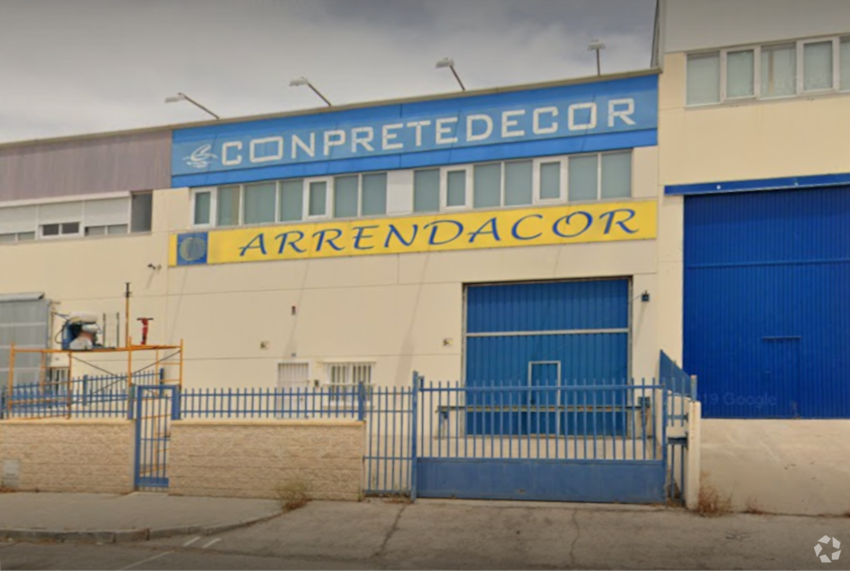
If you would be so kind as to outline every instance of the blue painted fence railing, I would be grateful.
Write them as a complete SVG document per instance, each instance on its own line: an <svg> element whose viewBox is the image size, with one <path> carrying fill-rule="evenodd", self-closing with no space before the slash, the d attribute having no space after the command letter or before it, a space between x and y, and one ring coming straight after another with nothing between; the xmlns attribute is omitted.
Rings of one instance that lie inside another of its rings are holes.
<svg viewBox="0 0 850 571"><path fill-rule="evenodd" d="M170 420L187 419L353 419L365 421L367 429L364 457L364 492L369 495L451 496L602 501L660 501L677 488L675 473L667 468L671 462L685 457L671 452L668 430L688 419L672 412L688 410L685 401L695 395L680 375L661 380L579 381L561 379L536 386L521 384L467 387L457 382L427 382L418 374L404 387L382 387L363 385L337 385L303 388L191 389L160 385L154 372L145 384L140 384L128 395L124 377L86 377L51 387L19 387L2 397L6 418L85 417L129 418L137 422L137 486L167 486L167 456Z"/></svg>

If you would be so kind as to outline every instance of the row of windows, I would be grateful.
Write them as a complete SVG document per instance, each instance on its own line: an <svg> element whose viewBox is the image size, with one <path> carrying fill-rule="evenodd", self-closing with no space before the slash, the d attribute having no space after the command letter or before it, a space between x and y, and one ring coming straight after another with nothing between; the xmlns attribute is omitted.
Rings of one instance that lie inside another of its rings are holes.
<svg viewBox="0 0 850 571"><path fill-rule="evenodd" d="M193 221L195 226L236 226L330 218L345 219L385 215L389 213L435 213L443 211L507 207L556 202L605 200L631 197L632 151L613 152L403 171L392 173L397 177L409 177L401 184L396 181L388 191L388 173L374 173L313 179L294 179L194 190ZM400 208L390 208L390 204L399 204ZM403 198L395 193L408 193Z"/></svg>
<svg viewBox="0 0 850 571"><path fill-rule="evenodd" d="M718 51L688 55L687 65L687 105L704 105L752 98L765 99L850 90L850 37L840 38L835 37L778 44L725 49Z"/></svg>
<svg viewBox="0 0 850 571"><path fill-rule="evenodd" d="M0 208L0 244L16 243L39 239L126 234L130 232L147 232L151 231L152 215L152 192L133 194L127 197L83 200L32 205L15 206Z"/></svg>

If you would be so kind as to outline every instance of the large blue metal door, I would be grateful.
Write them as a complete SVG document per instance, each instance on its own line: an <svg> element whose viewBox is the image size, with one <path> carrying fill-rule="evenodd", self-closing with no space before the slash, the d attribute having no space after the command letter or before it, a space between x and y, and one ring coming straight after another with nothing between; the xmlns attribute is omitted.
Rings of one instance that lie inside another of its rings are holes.
<svg viewBox="0 0 850 571"><path fill-rule="evenodd" d="M470 387L557 385L582 386L622 385L629 383L629 279L611 279L472 286L467 287L467 325L465 351L466 366L465 384ZM511 404L524 410L511 425L515 433L569 431L570 423L558 422L556 405L568 405L567 399L578 398L573 394L540 391L527 394L510 394ZM471 434L487 434L492 428L479 412L470 411L467 421ZM531 395L536 395L544 402L531 402ZM609 424L604 430L616 431L618 426Z"/></svg>
<svg viewBox="0 0 850 571"><path fill-rule="evenodd" d="M662 388L651 384L639 387L629 378L630 282L626 279L469 286L466 292L465 378L462 385L431 385L420 388L421 422L415 471L417 493L423 497L655 503L664 499L666 399L652 400Z"/></svg>
<svg viewBox="0 0 850 571"><path fill-rule="evenodd" d="M850 188L834 188L689 196L685 198L684 365L688 372L698 376L704 416L719 418L850 418L850 283L850 239L846 236L850 217Z"/></svg>

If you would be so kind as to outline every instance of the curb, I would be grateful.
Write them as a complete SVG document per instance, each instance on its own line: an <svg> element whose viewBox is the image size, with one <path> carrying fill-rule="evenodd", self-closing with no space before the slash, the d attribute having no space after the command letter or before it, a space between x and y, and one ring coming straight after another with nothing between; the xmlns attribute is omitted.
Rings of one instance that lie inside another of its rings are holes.
<svg viewBox="0 0 850 571"><path fill-rule="evenodd" d="M282 515L282 511L277 513L244 520L234 523L229 523L212 526L199 525L154 529L146 528L115 531L70 531L19 529L12 528L6 529L0 529L0 539L13 540L67 542L94 543L120 543L146 541L190 534L209 535L228 531L268 521Z"/></svg>

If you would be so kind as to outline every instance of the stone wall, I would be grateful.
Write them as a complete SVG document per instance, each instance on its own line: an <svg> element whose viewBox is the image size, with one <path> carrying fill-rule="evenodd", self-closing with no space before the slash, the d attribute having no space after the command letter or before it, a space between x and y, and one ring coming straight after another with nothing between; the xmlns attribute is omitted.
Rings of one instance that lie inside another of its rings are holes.
<svg viewBox="0 0 850 571"><path fill-rule="evenodd" d="M170 493L176 495L265 498L277 498L278 487L289 485L305 485L311 499L356 501L360 497L366 423L345 420L215 421L192 421L173 422L169 459Z"/></svg>
<svg viewBox="0 0 850 571"><path fill-rule="evenodd" d="M9 420L0 422L0 486L25 491L96 493L127 493L133 490L134 423L127 420L57 420Z"/></svg>

